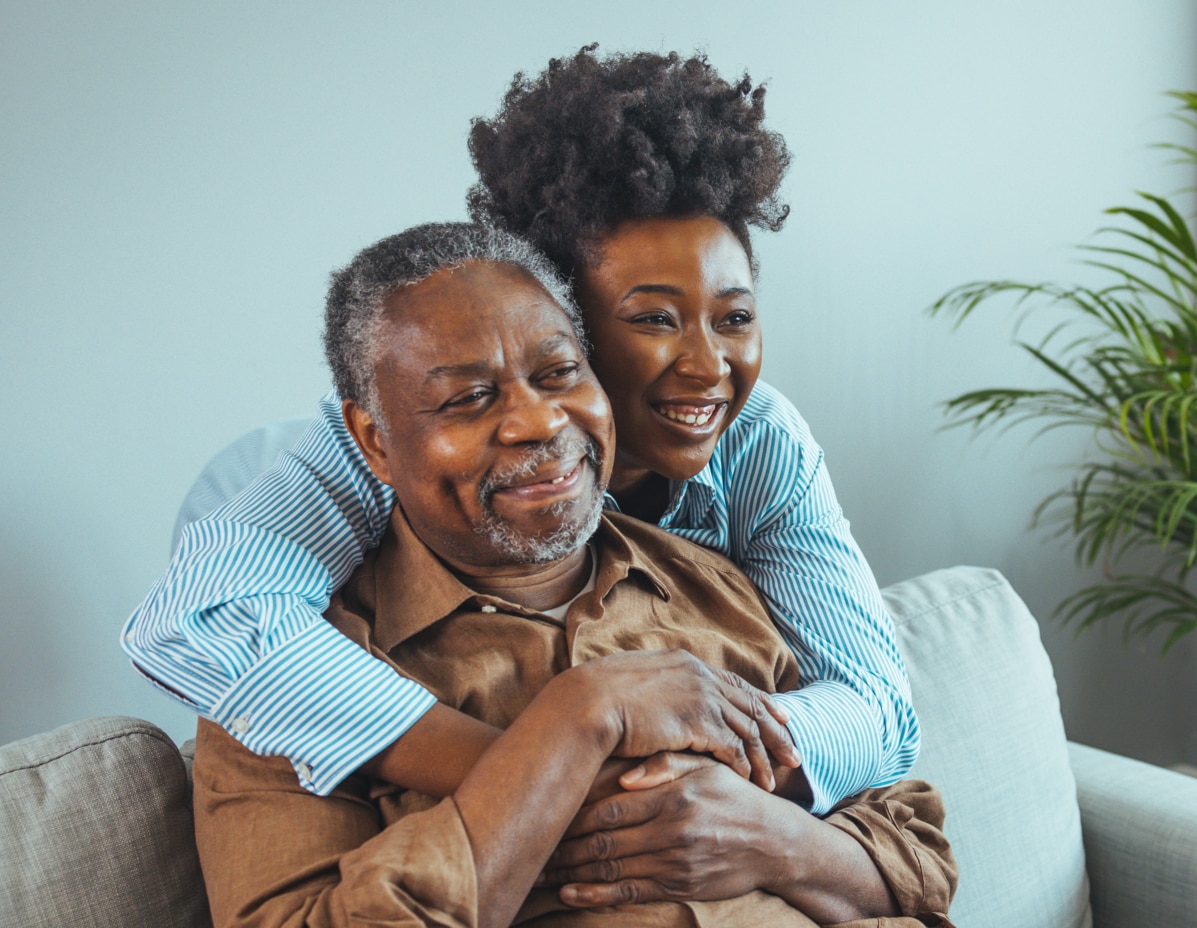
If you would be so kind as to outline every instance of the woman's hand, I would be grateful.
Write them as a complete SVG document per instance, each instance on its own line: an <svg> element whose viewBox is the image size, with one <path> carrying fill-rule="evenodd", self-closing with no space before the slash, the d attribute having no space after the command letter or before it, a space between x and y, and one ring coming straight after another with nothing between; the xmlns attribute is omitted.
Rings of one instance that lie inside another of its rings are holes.
<svg viewBox="0 0 1197 928"><path fill-rule="evenodd" d="M766 790L775 784L770 754L783 766L798 767L801 761L784 724L787 715L769 696L733 673L711 667L682 649L622 652L601 657L568 671L567 675L586 675L596 690L594 705L607 715L606 724L621 735L612 752L617 757L646 757L660 751L688 751L710 754Z"/></svg>
<svg viewBox="0 0 1197 928"><path fill-rule="evenodd" d="M539 885L560 885L562 902L581 907L668 900L710 900L734 897L759 888L772 889L785 877L786 848L801 841L799 825L806 813L733 774L726 766L700 756L673 754L651 765L653 777L675 777L662 785L616 794L582 808L548 863Z"/></svg>

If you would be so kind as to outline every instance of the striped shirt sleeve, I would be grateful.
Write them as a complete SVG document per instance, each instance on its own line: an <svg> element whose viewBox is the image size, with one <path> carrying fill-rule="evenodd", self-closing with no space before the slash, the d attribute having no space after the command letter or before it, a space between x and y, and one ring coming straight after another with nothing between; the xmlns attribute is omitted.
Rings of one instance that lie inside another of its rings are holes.
<svg viewBox="0 0 1197 928"><path fill-rule="evenodd" d="M343 423L338 397L331 393L321 402L316 419L297 446L229 503L184 528L169 569L126 623L121 644L137 668L165 691L218 723L254 753L289 757L303 786L324 796L351 772L401 736L435 701L431 695L342 636L321 617L332 591L341 585L383 533L393 504L393 492L374 478Z"/></svg>
<svg viewBox="0 0 1197 928"><path fill-rule="evenodd" d="M785 409L734 436L728 435L721 497L725 500L730 554L766 598L777 626L798 659L804 687L778 697L790 714L790 727L814 793L812 811L821 815L845 798L866 788L888 785L904 777L917 758L920 736L905 666L897 648L895 632L874 577L852 535L835 495L822 453L799 416L780 395L775 395Z"/></svg>

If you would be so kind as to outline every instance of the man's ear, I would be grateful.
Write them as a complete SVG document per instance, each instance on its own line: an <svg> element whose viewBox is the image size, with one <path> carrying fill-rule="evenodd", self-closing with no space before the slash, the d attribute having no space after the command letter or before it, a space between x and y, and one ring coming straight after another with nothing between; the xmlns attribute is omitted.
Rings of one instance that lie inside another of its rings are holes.
<svg viewBox="0 0 1197 928"><path fill-rule="evenodd" d="M346 399L342 403L342 414L348 430L361 451L374 474L384 483L393 486L389 461L381 429L369 412L352 400Z"/></svg>

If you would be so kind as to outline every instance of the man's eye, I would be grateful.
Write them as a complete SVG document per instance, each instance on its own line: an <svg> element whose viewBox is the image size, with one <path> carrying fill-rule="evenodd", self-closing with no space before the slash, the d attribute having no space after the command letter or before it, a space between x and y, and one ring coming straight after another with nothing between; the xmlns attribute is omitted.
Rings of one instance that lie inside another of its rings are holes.
<svg viewBox="0 0 1197 928"><path fill-rule="evenodd" d="M456 396L445 403L443 408L457 408L468 407L480 404L489 396L489 392L482 389L476 389Z"/></svg>
<svg viewBox="0 0 1197 928"><path fill-rule="evenodd" d="M578 371L578 366L575 362L553 368L545 373L542 379L549 384L555 386L570 382L574 379Z"/></svg>

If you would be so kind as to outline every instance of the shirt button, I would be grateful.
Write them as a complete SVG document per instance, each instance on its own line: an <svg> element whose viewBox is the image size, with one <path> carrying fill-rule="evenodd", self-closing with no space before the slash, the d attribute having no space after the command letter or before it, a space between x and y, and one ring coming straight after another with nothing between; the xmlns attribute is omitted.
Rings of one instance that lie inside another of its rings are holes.
<svg viewBox="0 0 1197 928"><path fill-rule="evenodd" d="M230 725L230 730L235 734L243 734L248 731L250 727L250 721L245 716L234 719Z"/></svg>
<svg viewBox="0 0 1197 928"><path fill-rule="evenodd" d="M480 611L483 613L492 614L497 612L497 608L493 605L487 604L482 606Z"/></svg>
<svg viewBox="0 0 1197 928"><path fill-rule="evenodd" d="M302 781L311 781L312 773L311 767L304 763L296 764L296 771Z"/></svg>

